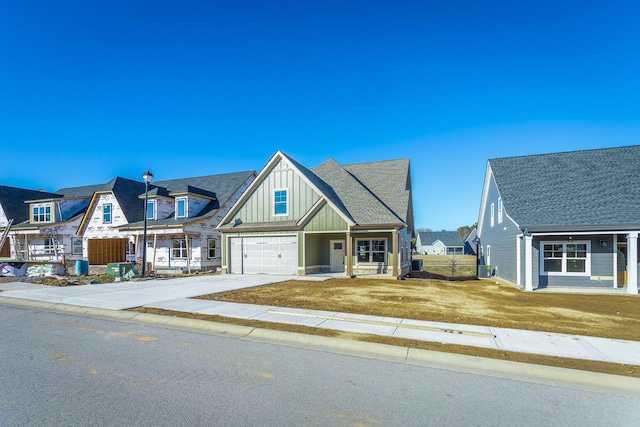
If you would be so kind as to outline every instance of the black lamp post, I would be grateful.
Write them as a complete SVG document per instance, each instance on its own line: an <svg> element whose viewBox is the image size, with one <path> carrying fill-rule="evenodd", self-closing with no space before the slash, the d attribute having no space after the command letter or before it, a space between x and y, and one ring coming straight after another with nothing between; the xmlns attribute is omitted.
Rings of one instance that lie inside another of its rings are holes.
<svg viewBox="0 0 640 427"><path fill-rule="evenodd" d="M141 275L145 276L146 265L147 231L148 200L148 186L153 178L153 174L149 171L147 171L142 174L143 179L145 183L144 216L143 241L142 256L142 270Z"/></svg>

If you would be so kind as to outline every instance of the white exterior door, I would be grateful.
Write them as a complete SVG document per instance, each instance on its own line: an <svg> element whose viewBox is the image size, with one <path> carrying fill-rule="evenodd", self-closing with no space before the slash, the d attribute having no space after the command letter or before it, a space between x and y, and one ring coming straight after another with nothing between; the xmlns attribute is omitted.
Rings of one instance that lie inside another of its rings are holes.
<svg viewBox="0 0 640 427"><path fill-rule="evenodd" d="M345 240L330 240L330 272L345 272Z"/></svg>
<svg viewBox="0 0 640 427"><path fill-rule="evenodd" d="M267 236L263 237L254 237L230 238L230 272L234 274L274 274L293 275L297 274L298 257L297 240L296 236Z"/></svg>

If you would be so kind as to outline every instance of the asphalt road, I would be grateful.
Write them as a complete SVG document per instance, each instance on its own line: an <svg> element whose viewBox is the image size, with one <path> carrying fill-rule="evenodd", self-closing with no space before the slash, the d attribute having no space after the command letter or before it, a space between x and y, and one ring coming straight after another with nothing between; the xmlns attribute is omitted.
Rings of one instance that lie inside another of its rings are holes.
<svg viewBox="0 0 640 427"><path fill-rule="evenodd" d="M410 365L162 328L30 309L0 306L0 426L120 426L124 425L151 426L203 425L212 426L455 426L490 425L640 426L640 399L636 398Z"/></svg>

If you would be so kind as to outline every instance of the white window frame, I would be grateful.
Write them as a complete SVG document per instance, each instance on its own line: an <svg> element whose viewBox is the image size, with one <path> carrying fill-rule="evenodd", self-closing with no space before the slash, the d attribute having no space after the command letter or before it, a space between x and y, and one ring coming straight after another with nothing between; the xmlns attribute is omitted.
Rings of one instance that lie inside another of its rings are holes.
<svg viewBox="0 0 640 427"><path fill-rule="evenodd" d="M356 239L356 259L358 264L377 264L382 263L386 265L387 263L388 242L386 238L371 238L367 239ZM368 249L362 253L368 254L368 259L364 261L360 259L360 246L361 246L360 242L368 242ZM384 242L384 248L382 251L378 250L373 250L374 242ZM374 261L373 256L378 253L383 253L383 261Z"/></svg>
<svg viewBox="0 0 640 427"><path fill-rule="evenodd" d="M272 213L273 211L273 216L289 216L289 199L288 192L289 194L288 188L273 189L273 202L272 207L273 205ZM285 198L284 202L276 200L277 194L283 192ZM283 203L285 208L285 213L277 213L277 207L282 205Z"/></svg>
<svg viewBox="0 0 640 427"><path fill-rule="evenodd" d="M567 241L540 241L540 274L547 276L591 276L591 242L587 240L576 241L570 240L572 241L565 240ZM567 261L571 259L567 255L567 245L571 245L573 244L582 244L586 245L585 268L585 272L571 272L567 271ZM544 246L547 245L562 245L562 258L558 258L561 260L561 271L557 272L548 272L544 270L545 253Z"/></svg>
<svg viewBox="0 0 640 427"><path fill-rule="evenodd" d="M177 219L180 218L187 218L188 216L188 198L184 197L180 197L176 199L175 212L175 216ZM183 215L179 215L179 206L180 202L184 202L184 211Z"/></svg>
<svg viewBox="0 0 640 427"><path fill-rule="evenodd" d="M498 224L501 224L503 221L503 206L502 199L500 198L498 198Z"/></svg>
<svg viewBox="0 0 640 427"><path fill-rule="evenodd" d="M491 203L490 208L490 226L493 227L494 227L495 221L495 204L493 203Z"/></svg>
<svg viewBox="0 0 640 427"><path fill-rule="evenodd" d="M147 203L147 220L156 220L157 218L157 200L148 200ZM148 208L151 207L151 209Z"/></svg>
<svg viewBox="0 0 640 427"><path fill-rule="evenodd" d="M54 238L52 237L45 237L43 241L43 253L48 255L55 254L56 252L56 243Z"/></svg>
<svg viewBox="0 0 640 427"><path fill-rule="evenodd" d="M187 247L188 243L185 238L171 239L171 259L180 260L186 260L188 252ZM179 241L184 243L184 245L181 243L179 247L175 247L174 244Z"/></svg>
<svg viewBox="0 0 640 427"><path fill-rule="evenodd" d="M53 211L51 202L46 204L37 204L33 205L31 211L32 218L32 223L49 223L53 222Z"/></svg>
<svg viewBox="0 0 640 427"><path fill-rule="evenodd" d="M110 224L112 223L113 211L113 207L111 203L106 203L102 205L102 223L105 224ZM106 208L108 207L109 212L107 213L105 212L105 208ZM108 216L108 221L107 218L107 214Z"/></svg>

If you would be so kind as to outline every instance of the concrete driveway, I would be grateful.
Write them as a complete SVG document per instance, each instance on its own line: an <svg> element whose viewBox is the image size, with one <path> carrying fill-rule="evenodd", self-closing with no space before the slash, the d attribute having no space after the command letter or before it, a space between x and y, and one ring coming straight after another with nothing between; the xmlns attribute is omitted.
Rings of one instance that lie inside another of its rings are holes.
<svg viewBox="0 0 640 427"><path fill-rule="evenodd" d="M295 276L254 275L206 275L202 276L183 277L168 279L154 279L91 285L64 287L55 287L19 282L0 284L0 289L4 291L1 295L6 297L46 302L115 310L121 310L140 306L155 305L167 301L190 298L197 296L237 289L275 283L299 278Z"/></svg>

